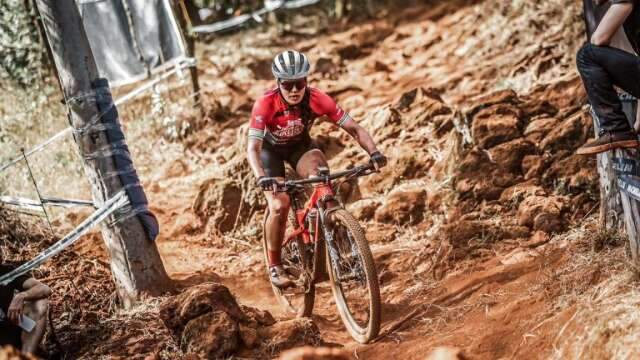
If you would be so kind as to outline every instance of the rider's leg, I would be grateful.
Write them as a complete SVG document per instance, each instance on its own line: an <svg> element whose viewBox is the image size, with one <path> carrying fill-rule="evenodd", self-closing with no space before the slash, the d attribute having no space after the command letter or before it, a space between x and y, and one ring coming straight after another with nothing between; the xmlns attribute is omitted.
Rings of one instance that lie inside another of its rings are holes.
<svg viewBox="0 0 640 360"><path fill-rule="evenodd" d="M318 169L320 167L328 167L328 163L324 154L321 150L317 149L311 149L303 154L297 162L296 167L296 172L303 178L317 175Z"/></svg>
<svg viewBox="0 0 640 360"><path fill-rule="evenodd" d="M48 299L41 299L33 302L25 302L24 310L24 314L36 322L34 329L30 332L22 332L22 352L30 354L34 354L36 351L45 333L47 323L48 305Z"/></svg>
<svg viewBox="0 0 640 360"><path fill-rule="evenodd" d="M268 248L269 266L281 265L281 246L285 234L290 202L289 196L285 193L275 193L268 191L265 192L269 208L269 212L265 226L265 235L267 240Z"/></svg>

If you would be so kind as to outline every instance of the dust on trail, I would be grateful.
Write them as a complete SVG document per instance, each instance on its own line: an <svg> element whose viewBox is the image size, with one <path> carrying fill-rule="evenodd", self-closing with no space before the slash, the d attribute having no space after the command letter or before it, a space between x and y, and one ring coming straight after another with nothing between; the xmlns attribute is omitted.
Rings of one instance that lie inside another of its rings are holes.
<svg viewBox="0 0 640 360"><path fill-rule="evenodd" d="M594 221L584 219L596 206L597 192L593 161L578 160L579 171L558 169L553 164L573 160L571 153L591 132L582 90L572 60L582 37L578 3L551 1L538 4L518 4L475 1L437 1L427 6L410 8L384 19L366 22L326 35L321 33L311 39L279 38L271 31L242 33L200 45L201 81L212 117L222 117L203 125L184 141L188 147L202 153L200 163L168 162L157 173L149 197L165 228L158 242L167 270L185 286L215 280L228 286L242 303L272 312L276 318L289 318L277 305L266 278L259 241L261 208L228 207L237 230L220 232L216 227L229 220L216 211L230 204L215 202L214 193L250 196L242 185L252 181L244 164L243 132L253 100L272 84L268 70L271 55L286 46L306 51L317 66L310 83L333 94L342 106L370 130L392 162L381 175L359 182L359 194L349 208L366 226L380 276L384 320L381 338L373 344L357 345L344 330L327 284L320 284L313 316L325 342L340 344L361 359L423 359L435 346L448 345L461 349L472 358L547 358L558 344L557 334L576 311L573 306L557 309L558 303L570 291L557 285L574 252L587 249L581 235L567 236L569 228L595 229ZM335 169L367 159L352 141L336 130L320 124L315 130ZM237 188L219 185L225 177L239 175ZM210 221L197 213L211 210L218 221ZM600 279L587 279L586 287L597 284ZM580 196L586 191L596 191L592 197ZM198 196L204 201L192 207Z"/></svg>

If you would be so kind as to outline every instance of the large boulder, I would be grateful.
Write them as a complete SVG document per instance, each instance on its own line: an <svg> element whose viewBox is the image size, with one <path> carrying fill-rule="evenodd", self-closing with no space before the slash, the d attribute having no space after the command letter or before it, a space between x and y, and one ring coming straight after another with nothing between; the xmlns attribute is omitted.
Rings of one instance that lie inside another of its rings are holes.
<svg viewBox="0 0 640 360"><path fill-rule="evenodd" d="M206 181L200 186L198 194L192 206L195 213L201 220L205 224L212 224L215 229L220 232L225 232L233 230L239 212L243 194L241 185L232 179L213 178Z"/></svg>
<svg viewBox="0 0 640 360"><path fill-rule="evenodd" d="M426 190L421 187L400 187L393 190L387 197L382 206L375 211L375 220L382 223L401 224L414 224L422 221L424 212L426 205Z"/></svg>
<svg viewBox="0 0 640 360"><path fill-rule="evenodd" d="M194 354L206 359L216 359L223 358L233 353L239 349L240 341L238 323L227 313L223 311L213 311L200 316L190 321L183 331L180 343L181 348L184 352Z"/></svg>
<svg viewBox="0 0 640 360"><path fill-rule="evenodd" d="M180 294L167 299L160 307L159 315L165 325L171 332L185 353L196 355L200 358L211 359L225 358L242 350L248 350L261 354L267 353L274 354L286 349L306 345L316 345L322 342L318 328L311 319L297 319L289 321L277 322L269 312L245 306L239 305L228 289L220 284L208 283L189 288Z"/></svg>
<svg viewBox="0 0 640 360"><path fill-rule="evenodd" d="M190 321L203 315L214 311L227 313L234 321L247 320L246 316L227 287L216 283L208 283L189 288L180 294L165 301L160 307L159 315L167 327L175 335L179 337L182 333L185 327Z"/></svg>

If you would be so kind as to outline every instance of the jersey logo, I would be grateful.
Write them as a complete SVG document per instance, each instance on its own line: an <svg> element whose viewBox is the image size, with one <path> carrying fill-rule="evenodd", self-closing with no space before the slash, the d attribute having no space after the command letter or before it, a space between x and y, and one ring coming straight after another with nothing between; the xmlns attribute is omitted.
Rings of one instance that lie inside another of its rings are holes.
<svg viewBox="0 0 640 360"><path fill-rule="evenodd" d="M301 118L293 120L288 120L285 126L276 125L276 130L272 132L276 137L283 138L290 138L295 137L301 134L304 130L304 125Z"/></svg>

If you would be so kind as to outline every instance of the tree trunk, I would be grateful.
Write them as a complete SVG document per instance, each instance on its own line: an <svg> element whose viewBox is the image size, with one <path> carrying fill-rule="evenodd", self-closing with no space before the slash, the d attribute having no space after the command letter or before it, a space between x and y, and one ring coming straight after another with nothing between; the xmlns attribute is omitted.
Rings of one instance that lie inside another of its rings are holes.
<svg viewBox="0 0 640 360"><path fill-rule="evenodd" d="M178 19L182 37L187 47L187 51L188 55L195 58L196 57L195 40L193 36L190 32L190 28L192 25L190 22L190 16L184 0L178 0L179 4L174 2L173 12L179 14ZM205 116L204 106L202 102L202 98L200 92L200 88L197 70L197 65L189 68L192 86L194 106L198 108L201 119Z"/></svg>
<svg viewBox="0 0 640 360"><path fill-rule="evenodd" d="M75 0L37 0L37 8L40 14L52 52L59 79L69 111L69 120L73 128L78 129L91 125L92 119L99 118L103 115L98 103L97 87L99 74ZM102 234L111 257L111 267L118 294L125 307L130 307L141 294L157 295L170 288L171 282L165 271L155 243L149 238L138 216L131 216L111 225L102 225ZM105 131L101 128L75 134L74 138L82 156L84 169L92 188L92 194L95 202L101 204L123 189L121 178L113 175L117 170L114 155L91 156L113 148ZM102 91L100 101L112 99L108 88ZM114 123L119 129L119 123L116 112Z"/></svg>

